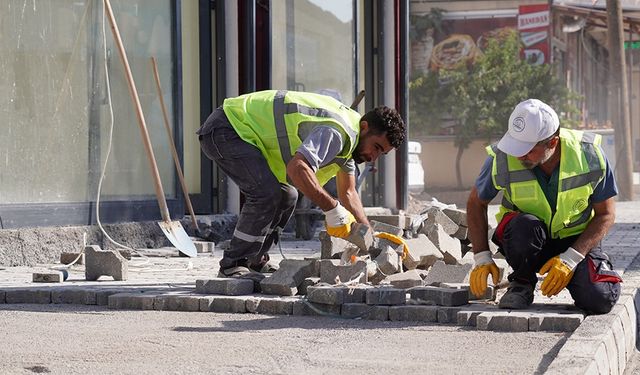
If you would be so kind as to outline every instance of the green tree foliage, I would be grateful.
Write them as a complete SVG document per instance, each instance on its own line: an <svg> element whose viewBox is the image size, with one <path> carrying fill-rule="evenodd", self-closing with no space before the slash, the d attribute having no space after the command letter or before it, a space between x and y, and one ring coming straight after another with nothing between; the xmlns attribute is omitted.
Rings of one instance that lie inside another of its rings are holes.
<svg viewBox="0 0 640 375"><path fill-rule="evenodd" d="M570 118L579 112L571 102L577 98L554 73L552 64L534 65L520 58L521 43L517 31L512 31L498 39L489 39L485 49L472 63L459 65L455 69L434 71L425 76L415 77L410 83L410 107L411 130L413 135L426 135L443 134L443 127L453 126L454 142L459 151L456 160L456 168L458 187L462 188L460 169L460 161L462 154L474 139L481 138L489 139L499 137L506 131L510 114L513 109L520 101L530 98L538 98L551 106L560 114L562 126L572 126L575 122Z"/></svg>

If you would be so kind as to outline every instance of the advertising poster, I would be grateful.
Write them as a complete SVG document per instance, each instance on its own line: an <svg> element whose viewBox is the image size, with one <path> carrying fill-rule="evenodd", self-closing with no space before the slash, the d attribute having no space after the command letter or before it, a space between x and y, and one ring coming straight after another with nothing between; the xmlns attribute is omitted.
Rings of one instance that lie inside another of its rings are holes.
<svg viewBox="0 0 640 375"><path fill-rule="evenodd" d="M524 46L523 53L523 57L532 63L536 65L550 62L550 50L549 43L550 39L549 35L550 29L550 13L548 4L537 4L533 5L523 5L519 6L518 24L518 29Z"/></svg>

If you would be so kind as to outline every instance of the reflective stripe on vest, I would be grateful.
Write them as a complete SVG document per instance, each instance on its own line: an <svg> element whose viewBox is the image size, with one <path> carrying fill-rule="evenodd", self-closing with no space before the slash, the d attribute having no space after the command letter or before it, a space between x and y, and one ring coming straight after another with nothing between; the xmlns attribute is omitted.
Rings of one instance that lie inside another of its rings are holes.
<svg viewBox="0 0 640 375"><path fill-rule="evenodd" d="M492 176L495 188L504 192L500 210L496 216L498 223L506 212L513 211L520 211L533 214L546 223L552 238L562 238L582 232L593 215L593 211L590 196L597 185L603 178L605 165L603 156L598 145L602 137L595 134L565 129L560 130L561 154L556 211L554 215L533 172L525 168L518 159L502 152L494 145L487 147L487 151L494 159L492 170Z"/></svg>

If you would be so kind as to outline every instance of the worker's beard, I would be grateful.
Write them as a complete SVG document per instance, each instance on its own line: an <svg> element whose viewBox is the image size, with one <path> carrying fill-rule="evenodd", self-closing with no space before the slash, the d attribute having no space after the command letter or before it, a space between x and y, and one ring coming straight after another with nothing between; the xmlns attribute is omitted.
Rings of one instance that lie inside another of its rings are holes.
<svg viewBox="0 0 640 375"><path fill-rule="evenodd" d="M522 160L520 161L523 166L527 169L531 169L535 168L535 167L545 163L550 160L550 159L553 155L555 150L555 148L553 149L547 148L544 153L543 157L539 160L538 161Z"/></svg>
<svg viewBox="0 0 640 375"><path fill-rule="evenodd" d="M356 164L360 164L366 162L366 161L361 153L362 146L363 142L363 138L361 138L359 142L356 146L352 154L352 157Z"/></svg>

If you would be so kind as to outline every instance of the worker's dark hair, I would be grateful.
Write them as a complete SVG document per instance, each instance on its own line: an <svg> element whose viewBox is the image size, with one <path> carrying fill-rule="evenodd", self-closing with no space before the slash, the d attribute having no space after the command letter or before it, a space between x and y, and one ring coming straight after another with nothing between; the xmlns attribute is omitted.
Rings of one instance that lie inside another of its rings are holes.
<svg viewBox="0 0 640 375"><path fill-rule="evenodd" d="M373 133L378 135L386 133L386 137L393 148L397 148L404 143L406 136L406 127L399 113L394 109L384 106L380 106L366 113L361 119L361 121L366 121Z"/></svg>

